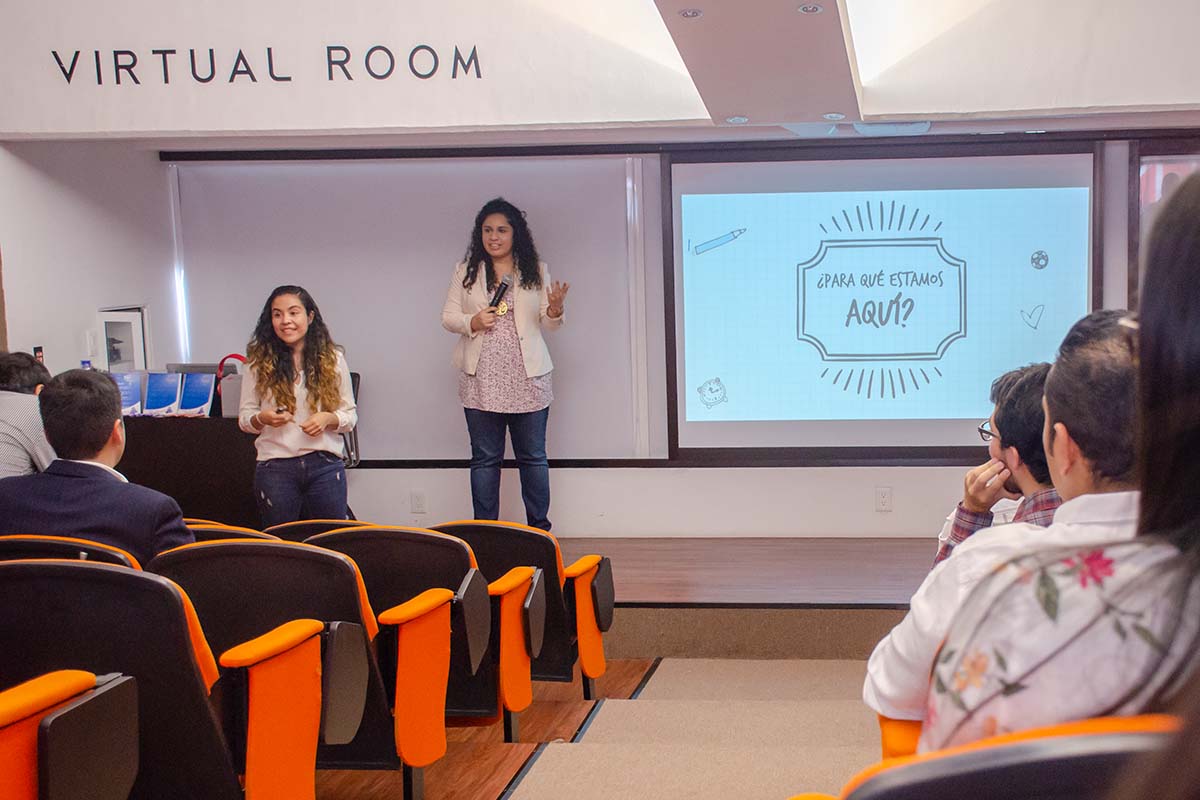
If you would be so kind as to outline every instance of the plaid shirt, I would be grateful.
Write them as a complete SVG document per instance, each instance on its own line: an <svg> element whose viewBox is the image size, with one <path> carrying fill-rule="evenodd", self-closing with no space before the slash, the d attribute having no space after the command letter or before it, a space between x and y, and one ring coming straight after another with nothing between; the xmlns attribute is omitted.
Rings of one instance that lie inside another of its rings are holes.
<svg viewBox="0 0 1200 800"><path fill-rule="evenodd" d="M992 525L993 515L990 511L982 512L973 512L964 508L960 502L956 510L948 540L939 543L939 548L934 561L935 565L948 558L956 545L960 544L977 531ZM1022 499L1015 512L1012 522L1023 522L1044 527L1049 526L1053 521L1054 513L1062 502L1055 488L1047 488L1038 491Z"/></svg>

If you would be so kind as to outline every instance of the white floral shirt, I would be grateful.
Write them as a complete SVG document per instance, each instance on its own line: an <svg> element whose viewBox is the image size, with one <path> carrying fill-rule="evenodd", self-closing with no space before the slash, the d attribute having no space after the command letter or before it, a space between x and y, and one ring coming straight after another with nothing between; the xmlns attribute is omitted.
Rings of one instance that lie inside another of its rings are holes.
<svg viewBox="0 0 1200 800"><path fill-rule="evenodd" d="M1018 556L1000 565L976 587L956 615L933 665L919 752L963 744L1002 733L1099 716L1139 714L1164 691L1172 689L1193 664L1200 596L1195 572L1172 544L1146 538L1044 549Z"/></svg>

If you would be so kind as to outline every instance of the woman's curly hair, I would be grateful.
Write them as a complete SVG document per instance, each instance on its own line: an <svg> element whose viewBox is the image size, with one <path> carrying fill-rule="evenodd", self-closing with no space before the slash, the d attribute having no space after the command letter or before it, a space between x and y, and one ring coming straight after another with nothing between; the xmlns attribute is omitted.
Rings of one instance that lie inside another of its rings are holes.
<svg viewBox="0 0 1200 800"><path fill-rule="evenodd" d="M523 211L502 198L498 197L487 202L477 214L464 261L467 267L462 286L468 290L477 279L480 262L485 265L486 287L489 294L495 290L497 281L491 257L484 246L482 238L482 224L488 216L498 213L504 215L513 231L512 254L521 287L527 289L540 288L542 283L538 253Z"/></svg>
<svg viewBox="0 0 1200 800"><path fill-rule="evenodd" d="M340 404L340 375L337 369L337 348L314 300L304 288L293 285L284 285L274 289L265 303L247 348L248 358L261 398L272 398L275 405L292 413L296 411L294 384L296 377L291 348L275 334L272 318L272 305L274 300L283 295L296 295L311 318L305 338L302 359L310 411L334 411Z"/></svg>

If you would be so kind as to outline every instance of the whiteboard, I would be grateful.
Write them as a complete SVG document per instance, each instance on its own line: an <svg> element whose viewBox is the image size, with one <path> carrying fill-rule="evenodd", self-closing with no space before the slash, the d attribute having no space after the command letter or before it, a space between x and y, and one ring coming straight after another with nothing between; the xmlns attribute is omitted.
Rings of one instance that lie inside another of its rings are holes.
<svg viewBox="0 0 1200 800"><path fill-rule="evenodd" d="M632 253L644 253L643 225L632 212L645 205L637 195L638 159L619 156L192 164L176 165L179 218L176 232L191 361L215 361L230 352L243 353L265 299L277 284L300 284L313 295L336 342L344 347L351 370L363 374L359 403L359 434L363 459L468 459L469 445L451 354L458 337L440 327L440 314L454 265L464 256L476 212L487 200L501 195L525 211L542 259L555 279L571 283L563 328L545 334L555 366L547 445L550 458L627 458L646 454L646 366L643 318L645 276Z"/></svg>

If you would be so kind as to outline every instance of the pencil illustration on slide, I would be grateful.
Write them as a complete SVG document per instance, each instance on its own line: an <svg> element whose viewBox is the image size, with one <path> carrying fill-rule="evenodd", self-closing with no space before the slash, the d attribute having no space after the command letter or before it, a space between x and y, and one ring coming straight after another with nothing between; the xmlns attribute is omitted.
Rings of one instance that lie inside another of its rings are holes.
<svg viewBox="0 0 1200 800"><path fill-rule="evenodd" d="M722 235L698 244L693 248L693 254L699 255L732 242L742 235L746 233L747 228L738 228L730 231Z"/></svg>

